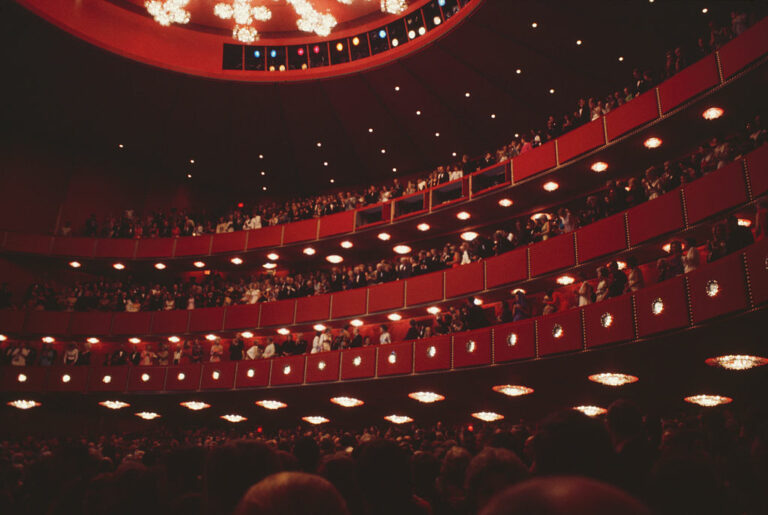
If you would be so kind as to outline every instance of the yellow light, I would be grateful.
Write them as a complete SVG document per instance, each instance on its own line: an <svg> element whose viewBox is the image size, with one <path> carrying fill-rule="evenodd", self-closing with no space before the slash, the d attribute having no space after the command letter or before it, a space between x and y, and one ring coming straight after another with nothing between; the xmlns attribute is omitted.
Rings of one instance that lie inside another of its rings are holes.
<svg viewBox="0 0 768 515"><path fill-rule="evenodd" d="M309 423L314 425L318 425L323 424L329 422L329 419L326 418L321 416L304 416L306 417L302 417L302 420Z"/></svg>
<svg viewBox="0 0 768 515"><path fill-rule="evenodd" d="M351 325L354 327L359 327L363 325L363 321L358 319L355 319L350 321L350 325Z"/></svg>
<svg viewBox="0 0 768 515"><path fill-rule="evenodd" d="M430 225L426 223L420 223L417 227L418 230L424 232L428 231L430 229Z"/></svg>
<svg viewBox="0 0 768 515"><path fill-rule="evenodd" d="M26 374L20 373L19 375L18 373L17 380L18 382L22 383L26 382L28 378Z"/></svg>
<svg viewBox="0 0 768 515"><path fill-rule="evenodd" d="M543 189L548 192L552 192L556 191L559 187L559 184L553 181L549 181L543 185Z"/></svg>
<svg viewBox="0 0 768 515"><path fill-rule="evenodd" d="M387 317L389 320L394 321L398 321L402 319L402 316L398 313L390 313Z"/></svg>
<svg viewBox="0 0 768 515"><path fill-rule="evenodd" d="M49 336L44 336L46 337L42 337L41 340L44 343L52 343L56 340L53 337Z"/></svg>
<svg viewBox="0 0 768 515"><path fill-rule="evenodd" d="M248 339L253 338L253 333L249 331L245 331L241 333L241 336Z"/></svg>
<svg viewBox="0 0 768 515"><path fill-rule="evenodd" d="M719 118L723 115L724 111L722 108L716 107L711 107L702 112L702 117L706 120L711 121Z"/></svg>
<svg viewBox="0 0 768 515"><path fill-rule="evenodd" d="M714 407L719 405L731 403L733 399L729 397L717 395L713 395L699 394L701 395L690 396L685 398L684 401L691 403L696 404L703 407Z"/></svg>
<svg viewBox="0 0 768 515"><path fill-rule="evenodd" d="M0 334L0 342L3 342L7 340L7 336L3 334Z"/></svg>
<svg viewBox="0 0 768 515"><path fill-rule="evenodd" d="M158 270L162 270L166 269L166 265L164 263L160 262L156 263L155 263L154 267Z"/></svg>
<svg viewBox="0 0 768 515"><path fill-rule="evenodd" d="M325 331L326 327L324 324L318 323L319 324L315 324L313 327L314 330L320 332Z"/></svg>
<svg viewBox="0 0 768 515"><path fill-rule="evenodd" d="M432 403L439 402L445 400L445 396L442 395L435 392L425 391L417 391L417 392L408 393L408 397L422 403Z"/></svg>
<svg viewBox="0 0 768 515"><path fill-rule="evenodd" d="M211 406L205 402L197 401L187 401L179 404L182 406L193 411L198 411L209 408Z"/></svg>
<svg viewBox="0 0 768 515"><path fill-rule="evenodd" d="M247 418L238 414L226 414L219 417L231 423L237 423L242 422L247 420Z"/></svg>
<svg viewBox="0 0 768 515"><path fill-rule="evenodd" d="M407 245L401 244L402 245L398 245L393 248L394 252L401 255L406 254L411 252L411 247Z"/></svg>
<svg viewBox="0 0 768 515"><path fill-rule="evenodd" d="M493 412L482 411L478 412L472 413L472 417L481 420L485 422L493 422L503 420L504 416L500 414Z"/></svg>
<svg viewBox="0 0 768 515"><path fill-rule="evenodd" d="M206 266L205 262L201 261L196 261L192 264L197 268L203 268Z"/></svg>
<svg viewBox="0 0 768 515"><path fill-rule="evenodd" d="M94 337L88 337L86 341L91 344L97 344L101 341L98 338Z"/></svg>
<svg viewBox="0 0 768 515"><path fill-rule="evenodd" d="M150 379L150 375L146 373L143 373L141 376L142 383L143 382L148 382Z"/></svg>
<svg viewBox="0 0 768 515"><path fill-rule="evenodd" d="M395 364L397 360L397 355L396 351L392 351L389 355L387 359L388 359L388 363L393 364Z"/></svg>
<svg viewBox="0 0 768 515"><path fill-rule="evenodd" d="M284 336L290 334L290 330L289 330L286 328L279 328L277 331L277 333Z"/></svg>
<svg viewBox="0 0 768 515"><path fill-rule="evenodd" d="M268 270L271 270L276 268L277 266L277 264L269 262L263 264L262 267Z"/></svg>
<svg viewBox="0 0 768 515"><path fill-rule="evenodd" d="M356 356L353 360L353 365L357 367L361 365L362 363L362 357L360 356Z"/></svg>
<svg viewBox="0 0 768 515"><path fill-rule="evenodd" d="M462 211L456 214L456 218L463 221L470 219L471 217L470 213L469 213L465 211Z"/></svg>
<svg viewBox="0 0 768 515"><path fill-rule="evenodd" d="M71 380L71 376L68 374L63 374L61 378L61 381L64 383L69 383Z"/></svg>
<svg viewBox="0 0 768 515"><path fill-rule="evenodd" d="M333 397L329 400L333 403L341 406L347 408L362 406L365 403L361 400L353 397L339 396L341 397Z"/></svg>
<svg viewBox="0 0 768 515"><path fill-rule="evenodd" d="M706 362L709 365L737 371L746 370L768 364L768 358L748 355L724 355L707 359Z"/></svg>
<svg viewBox="0 0 768 515"><path fill-rule="evenodd" d="M208 334L205 336L206 340L211 341L215 341L217 338L218 337L214 334Z"/></svg>
<svg viewBox="0 0 768 515"><path fill-rule="evenodd" d="M602 327L607 328L613 325L613 315L610 313L605 312L601 316L601 320L600 318L601 325Z"/></svg>
<svg viewBox="0 0 768 515"><path fill-rule="evenodd" d="M117 262L113 264L113 268L117 270L123 270L125 269L125 265L123 263Z"/></svg>
<svg viewBox="0 0 768 515"><path fill-rule="evenodd" d="M186 376L184 372L179 372L177 375L177 380L180 381L184 381L186 377Z"/></svg>
<svg viewBox="0 0 768 515"><path fill-rule="evenodd" d="M102 382L105 384L110 384L112 380L112 376L110 375L104 375L102 379Z"/></svg>
<svg viewBox="0 0 768 515"><path fill-rule="evenodd" d="M360 42L359 38L358 37L354 37L352 40L352 42L354 46L358 46Z"/></svg>
<svg viewBox="0 0 768 515"><path fill-rule="evenodd" d="M268 254L267 253L267 258L272 261L279 259L279 255L276 253L272 252Z"/></svg>
<svg viewBox="0 0 768 515"><path fill-rule="evenodd" d="M439 307L435 306L431 306L427 308L427 312L433 315L436 315L441 312L441 309Z"/></svg>
<svg viewBox="0 0 768 515"><path fill-rule="evenodd" d="M513 201L508 198L503 198L499 200L498 203L501 207L509 207L513 205Z"/></svg>
<svg viewBox="0 0 768 515"><path fill-rule="evenodd" d="M339 255L328 255L326 258L327 261L333 264L338 264L342 262L343 262L343 257Z"/></svg>
<svg viewBox="0 0 768 515"><path fill-rule="evenodd" d="M290 375L290 374L292 370L290 365L285 365L283 368L283 374L286 375Z"/></svg>
<svg viewBox="0 0 768 515"><path fill-rule="evenodd" d="M310 256L314 255L316 252L314 248L310 247L306 247L303 251L304 254Z"/></svg>
<svg viewBox="0 0 768 515"><path fill-rule="evenodd" d="M81 267L81 263L77 261L71 261L70 263L69 261L69 266L73 268L79 268Z"/></svg>
<svg viewBox="0 0 768 515"><path fill-rule="evenodd" d="M343 52L344 47L343 43L339 42L336 46L337 51L341 52L342 50Z"/></svg>
<svg viewBox="0 0 768 515"><path fill-rule="evenodd" d="M590 167L592 171L597 173L601 173L607 170L608 168L608 164L602 161L600 161L593 163Z"/></svg>
<svg viewBox="0 0 768 515"><path fill-rule="evenodd" d="M116 400L107 400L105 401L99 402L99 406L100 405L109 409L116 410L122 409L130 406L130 404L122 401Z"/></svg>
<svg viewBox="0 0 768 515"><path fill-rule="evenodd" d="M589 417L593 417L605 414L607 411L606 409L598 406L588 405L575 406L574 409L581 412Z"/></svg>
<svg viewBox="0 0 768 515"><path fill-rule="evenodd" d="M616 387L637 382L640 378L628 374L618 373L612 373L606 372L591 375L587 377L590 381L609 386Z"/></svg>
<svg viewBox="0 0 768 515"><path fill-rule="evenodd" d="M563 276L559 276L556 280L557 284L567 286L565 285L570 285L574 283L576 279L572 276L568 275L561 275Z"/></svg>
<svg viewBox="0 0 768 515"><path fill-rule="evenodd" d="M653 149L657 148L662 145L662 140L656 137L652 137L647 139L644 142L644 146L649 149Z"/></svg>
<svg viewBox="0 0 768 515"><path fill-rule="evenodd" d="M243 260L239 257L234 257L230 260L232 264L237 265L241 265L243 262Z"/></svg>
<svg viewBox="0 0 768 515"><path fill-rule="evenodd" d="M129 343L134 344L139 344L141 341L141 339L136 337L129 338Z"/></svg>
<svg viewBox="0 0 768 515"><path fill-rule="evenodd" d="M477 232L471 231L465 231L460 235L461 239L465 241L470 242L474 240L479 236Z"/></svg>
<svg viewBox="0 0 768 515"><path fill-rule="evenodd" d="M160 415L154 412L139 412L135 414L135 415L145 420L152 420L158 418L160 418Z"/></svg>
<svg viewBox="0 0 768 515"><path fill-rule="evenodd" d="M221 375L220 371L216 370L214 371L213 371L211 375L213 380L219 381Z"/></svg>
<svg viewBox="0 0 768 515"><path fill-rule="evenodd" d="M752 220L744 218L738 218L737 221L738 225L742 227L746 227L748 228L752 226Z"/></svg>
<svg viewBox="0 0 768 515"><path fill-rule="evenodd" d="M246 375L248 376L246 377L253 378L255 375L255 370L251 368L252 369L248 369Z"/></svg>
<svg viewBox="0 0 768 515"><path fill-rule="evenodd" d="M512 397L524 396L530 394L534 392L534 389L525 386L515 385L511 385L508 384L504 385L499 385L492 387L493 391Z"/></svg>
<svg viewBox="0 0 768 515"><path fill-rule="evenodd" d="M412 418L407 416L392 414L394 415L385 416L384 419L392 423L397 424L403 424L413 422Z"/></svg>
<svg viewBox="0 0 768 515"><path fill-rule="evenodd" d="M351 241L345 240L340 243L340 246L345 249L349 249L353 247L354 245Z"/></svg>
<svg viewBox="0 0 768 515"><path fill-rule="evenodd" d="M288 405L280 401L274 400L261 400L254 403L263 408L270 410L276 410L286 408Z"/></svg>
<svg viewBox="0 0 768 515"><path fill-rule="evenodd" d="M378 239L379 239L382 241L388 241L391 237L392 236L388 233L384 232L377 234Z"/></svg>
<svg viewBox="0 0 768 515"><path fill-rule="evenodd" d="M40 406L40 403L33 400L15 400L7 403L10 406L20 409L25 410Z"/></svg>
<svg viewBox="0 0 768 515"><path fill-rule="evenodd" d="M172 336L168 337L169 342L174 343L178 343L180 340L181 339L177 336Z"/></svg>

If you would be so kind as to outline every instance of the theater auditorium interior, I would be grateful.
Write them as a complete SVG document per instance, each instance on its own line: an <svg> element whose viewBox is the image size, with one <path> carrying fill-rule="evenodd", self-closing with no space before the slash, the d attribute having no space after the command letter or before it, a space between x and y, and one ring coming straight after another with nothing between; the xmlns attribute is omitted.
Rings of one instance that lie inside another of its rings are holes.
<svg viewBox="0 0 768 515"><path fill-rule="evenodd" d="M768 3L755 1L623 0L17 0L0 3L3 108L0 144L0 514L282 515L729 514L768 514L768 351L765 334L768 309Z"/></svg>

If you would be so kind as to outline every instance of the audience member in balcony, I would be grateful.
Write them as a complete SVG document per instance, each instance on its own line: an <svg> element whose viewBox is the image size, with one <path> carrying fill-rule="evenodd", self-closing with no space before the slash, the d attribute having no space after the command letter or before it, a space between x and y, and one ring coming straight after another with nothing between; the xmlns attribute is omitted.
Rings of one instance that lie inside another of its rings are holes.
<svg viewBox="0 0 768 515"><path fill-rule="evenodd" d="M141 364L142 352L137 348L135 346L130 354L128 359L131 365L135 366L139 366L140 362Z"/></svg>
<svg viewBox="0 0 768 515"><path fill-rule="evenodd" d="M114 351L110 356L110 365L115 366L119 366L126 365L130 356L123 345L122 345Z"/></svg>
<svg viewBox="0 0 768 515"><path fill-rule="evenodd" d="M229 344L229 361L239 361L243 359L244 347L244 340L239 333Z"/></svg>
<svg viewBox="0 0 768 515"><path fill-rule="evenodd" d="M262 357L266 359L273 357L277 355L277 347L274 340L271 336L267 338L267 342L264 348L263 352Z"/></svg>
<svg viewBox="0 0 768 515"><path fill-rule="evenodd" d="M190 363L201 363L203 359L203 354L204 350L202 344L198 338L195 338L192 343L190 357Z"/></svg>
<svg viewBox="0 0 768 515"><path fill-rule="evenodd" d="M637 258L634 255L627 258L627 272L626 292L635 292L643 288L644 288L644 276L638 264Z"/></svg>
<svg viewBox="0 0 768 515"><path fill-rule="evenodd" d="M326 327L322 332L320 336L320 344L321 352L326 352L330 351L333 343L333 339L332 332L330 327Z"/></svg>
<svg viewBox="0 0 768 515"><path fill-rule="evenodd" d="M727 229L724 223L720 222L713 225L712 228L712 238L707 243L707 262L713 262L723 257L728 254L728 250Z"/></svg>
<svg viewBox="0 0 768 515"><path fill-rule="evenodd" d="M222 343L221 344L221 339L217 337L213 342L210 348L209 357L209 362L214 363L221 362L223 355L224 351Z"/></svg>
<svg viewBox="0 0 768 515"><path fill-rule="evenodd" d="M578 290L576 295L577 299L577 306L580 307L595 303L596 297L594 289L589 281L583 281L580 286Z"/></svg>
<svg viewBox="0 0 768 515"><path fill-rule="evenodd" d="M156 355L157 359L157 366L168 366L170 363L171 355L168 344L164 342L162 342L158 351Z"/></svg>
<svg viewBox="0 0 768 515"><path fill-rule="evenodd" d="M496 318L497 323L509 323L513 321L514 316L507 300L503 300L500 304L498 312Z"/></svg>
<svg viewBox="0 0 768 515"><path fill-rule="evenodd" d="M91 363L91 357L92 353L91 349L92 345L90 342L85 342L83 345L83 350L79 352L79 354L77 358L76 365L81 366L89 366Z"/></svg>
<svg viewBox="0 0 768 515"><path fill-rule="evenodd" d="M606 299L608 296L611 279L609 272L607 268L602 266L597 268L597 285L595 289L595 301L600 302Z"/></svg>
<svg viewBox="0 0 768 515"><path fill-rule="evenodd" d="M75 343L69 343L64 353L63 358L63 363L66 365L76 365L79 355L79 350Z"/></svg>
<svg viewBox="0 0 768 515"><path fill-rule="evenodd" d="M257 360L263 358L263 351L262 349L255 340L251 345L246 352L246 359L251 360Z"/></svg>
<svg viewBox="0 0 768 515"><path fill-rule="evenodd" d="M43 343L40 355L39 364L41 366L52 366L56 363L56 359L58 354L54 347L51 344Z"/></svg>
<svg viewBox="0 0 768 515"><path fill-rule="evenodd" d="M513 322L523 320L528 318L532 315L531 306L523 290L518 290L514 295L514 299L512 307L513 318Z"/></svg>
<svg viewBox="0 0 768 515"><path fill-rule="evenodd" d="M699 251L693 238L687 238L685 241L686 250L682 257L683 273L688 273L697 269L700 263L700 258Z"/></svg>
<svg viewBox="0 0 768 515"><path fill-rule="evenodd" d="M610 278L608 289L608 297L611 298L622 295L625 291L628 282L625 273L619 269L618 263L614 260L612 260L607 267Z"/></svg>
<svg viewBox="0 0 768 515"><path fill-rule="evenodd" d="M34 359L30 359L31 357L32 350L26 342L23 342L15 347L11 352L10 364L13 366L18 366L22 367L26 366L30 366L34 363Z"/></svg>
<svg viewBox="0 0 768 515"><path fill-rule="evenodd" d="M415 340L419 338L421 333L420 328L417 323L416 319L411 319L409 322L409 328L405 336L404 340L408 341Z"/></svg>
<svg viewBox="0 0 768 515"><path fill-rule="evenodd" d="M150 366L154 365L157 357L156 353L153 351L153 347L151 344L147 344L141 353L141 357L140 366Z"/></svg>
<svg viewBox="0 0 768 515"><path fill-rule="evenodd" d="M726 245L728 253L736 252L748 246L754 242L754 236L749 228L739 224L738 220L735 216L731 215L726 218L727 230L727 238Z"/></svg>
<svg viewBox="0 0 768 515"><path fill-rule="evenodd" d="M382 324L380 327L379 344L392 344L392 339L387 325Z"/></svg>

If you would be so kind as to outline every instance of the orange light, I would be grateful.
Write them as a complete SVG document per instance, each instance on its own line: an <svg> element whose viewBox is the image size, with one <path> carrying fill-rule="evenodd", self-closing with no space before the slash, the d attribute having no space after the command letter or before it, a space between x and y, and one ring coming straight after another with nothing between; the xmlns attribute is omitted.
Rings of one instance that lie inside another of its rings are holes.
<svg viewBox="0 0 768 515"><path fill-rule="evenodd" d="M493 391L512 397L516 397L521 396L528 395L534 392L533 389L525 386L515 385L508 385L499 385L492 387Z"/></svg>
<svg viewBox="0 0 768 515"><path fill-rule="evenodd" d="M343 43L339 42L336 46L337 51L341 52L342 50L343 52L344 47Z"/></svg>
<svg viewBox="0 0 768 515"><path fill-rule="evenodd" d="M752 226L752 220L744 218L739 218L738 217L737 222L739 226L748 228Z"/></svg>
<svg viewBox="0 0 768 515"><path fill-rule="evenodd" d="M723 115L724 111L722 108L716 107L711 107L702 112L702 117L706 120L711 121L719 118Z"/></svg>
<svg viewBox="0 0 768 515"><path fill-rule="evenodd" d="M410 246L401 244L402 245L398 245L393 248L394 252L401 255L410 253L412 249L411 248Z"/></svg>
<svg viewBox="0 0 768 515"><path fill-rule="evenodd" d="M427 404L438 402L445 400L445 396L434 392L424 391L417 391L417 392L408 393L408 397L417 401L421 403L429 403Z"/></svg>
<svg viewBox="0 0 768 515"><path fill-rule="evenodd" d="M499 200L498 203L501 207L509 207L513 205L513 201L508 198L503 198Z"/></svg>
<svg viewBox="0 0 768 515"><path fill-rule="evenodd" d="M166 265L164 263L160 262L159 262L154 265L154 267L158 270L162 270L166 269Z"/></svg>
<svg viewBox="0 0 768 515"><path fill-rule="evenodd" d="M607 170L608 168L608 164L602 161L600 161L593 163L590 167L592 171L597 173L601 173Z"/></svg>
<svg viewBox="0 0 768 515"><path fill-rule="evenodd" d="M608 386L616 387L637 382L639 378L631 375L620 373L599 373L588 376L588 380Z"/></svg>
<svg viewBox="0 0 768 515"><path fill-rule="evenodd" d="M205 402L197 401L187 401L180 403L180 405L189 409L193 411L198 411L209 408L211 406Z"/></svg>
<svg viewBox="0 0 768 515"><path fill-rule="evenodd" d="M462 211L456 214L456 218L463 221L470 219L471 217L470 213L469 213L465 211Z"/></svg>
<svg viewBox="0 0 768 515"><path fill-rule="evenodd" d="M478 412L472 413L472 417L481 420L485 422L493 422L503 420L504 416L500 414L493 412L482 411Z"/></svg>
<svg viewBox="0 0 768 515"><path fill-rule="evenodd" d="M663 141L659 138L655 137L650 137L644 141L644 146L649 149L655 149L661 146L662 142Z"/></svg>
<svg viewBox="0 0 768 515"><path fill-rule="evenodd" d="M581 412L589 417L593 417L601 415L607 413L607 409L598 406L588 405L575 406L574 409Z"/></svg>
<svg viewBox="0 0 768 515"><path fill-rule="evenodd" d="M384 419L392 423L397 424L403 424L413 422L412 418L407 416L392 414L394 415L385 416Z"/></svg>
<svg viewBox="0 0 768 515"><path fill-rule="evenodd" d="M388 241L391 237L392 236L388 233L384 232L377 234L378 239L379 239L382 241Z"/></svg>
<svg viewBox="0 0 768 515"><path fill-rule="evenodd" d="M418 230L424 232L428 231L431 228L429 224L425 223L420 223L417 227Z"/></svg>
<svg viewBox="0 0 768 515"><path fill-rule="evenodd" d="M122 263L118 262L113 264L113 268L117 270L123 270L125 269L125 265Z"/></svg>
<svg viewBox="0 0 768 515"><path fill-rule="evenodd" d="M552 192L556 191L559 187L559 184L553 181L549 181L543 185L543 189L548 192Z"/></svg>
<svg viewBox="0 0 768 515"><path fill-rule="evenodd" d="M333 397L329 400L333 403L346 408L349 408L361 406L365 403L361 400L356 398L343 396Z"/></svg>
<svg viewBox="0 0 768 515"><path fill-rule="evenodd" d="M276 410L286 408L288 405L280 401L274 400L261 400L254 403L263 408L270 410Z"/></svg>
<svg viewBox="0 0 768 515"><path fill-rule="evenodd" d="M197 268L203 268L207 265L202 261L196 261L192 264Z"/></svg>
<svg viewBox="0 0 768 515"><path fill-rule="evenodd" d="M691 403L696 404L703 407L714 407L719 405L731 403L733 399L729 397L717 395L713 395L699 394L701 395L690 396L685 398L684 401Z"/></svg>
<svg viewBox="0 0 768 515"><path fill-rule="evenodd" d="M25 410L40 406L42 404L33 400L15 400L7 403L10 406L20 409Z"/></svg>
<svg viewBox="0 0 768 515"><path fill-rule="evenodd" d="M311 424L316 425L323 424L329 422L329 419L326 418L321 416L304 416L306 417L302 417L302 420Z"/></svg>
<svg viewBox="0 0 768 515"><path fill-rule="evenodd" d="M81 267L81 263L77 261L71 261L70 263L69 261L69 266L76 269Z"/></svg>
<svg viewBox="0 0 768 515"><path fill-rule="evenodd" d="M237 265L241 265L243 262L243 260L239 257L234 257L230 260L232 264Z"/></svg>

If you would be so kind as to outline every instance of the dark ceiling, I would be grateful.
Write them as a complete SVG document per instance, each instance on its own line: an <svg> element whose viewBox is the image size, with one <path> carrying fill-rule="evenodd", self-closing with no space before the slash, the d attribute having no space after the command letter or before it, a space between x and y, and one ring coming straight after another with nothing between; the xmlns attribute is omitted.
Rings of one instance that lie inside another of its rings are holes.
<svg viewBox="0 0 768 515"><path fill-rule="evenodd" d="M146 66L103 51L54 27L14 3L4 2L0 8L0 45L5 79L2 83L4 133L0 149L18 147L52 150L71 160L97 156L105 171L134 168L137 178L160 174L184 179L192 171L194 187L227 189L256 197L266 185L270 196L328 190L332 177L338 187L390 179L396 166L398 175L424 171L453 160L452 152L476 155L505 143L523 129L543 126L547 115L572 111L578 96L606 94L624 83L634 66L663 65L664 50L678 41L693 41L712 15L724 20L733 4L711 7L708 15L701 14L702 2L594 1L532 1L486 0L480 8L447 36L419 52L378 69L339 78L303 83L245 84L197 78Z"/></svg>

